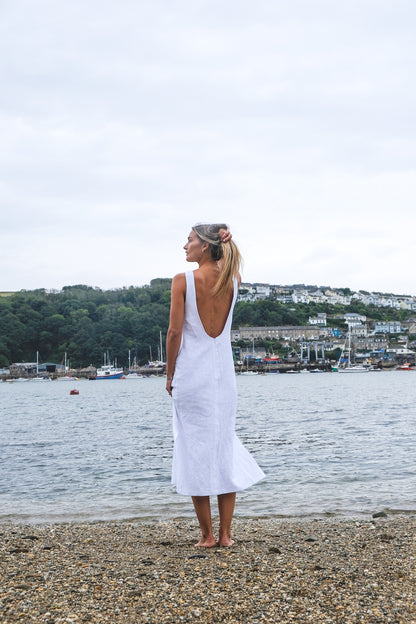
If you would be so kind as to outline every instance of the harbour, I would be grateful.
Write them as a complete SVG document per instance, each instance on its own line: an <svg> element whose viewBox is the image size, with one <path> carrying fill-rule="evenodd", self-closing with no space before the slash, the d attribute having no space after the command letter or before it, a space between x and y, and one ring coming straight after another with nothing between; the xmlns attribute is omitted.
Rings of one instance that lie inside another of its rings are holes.
<svg viewBox="0 0 416 624"><path fill-rule="evenodd" d="M239 401L236 432L266 473L266 479L252 488L238 494L237 515L252 517L312 518L318 516L360 516L382 510L394 513L416 510L416 471L414 463L414 445L416 422L414 417L415 387L413 376L399 371L382 372L365 375L340 375L329 373L318 375L237 375ZM193 515L190 500L177 495L170 483L172 449L171 401L164 388L163 376L154 376L135 382L114 380L98 383L82 380L70 385L80 392L75 397L69 394L69 384L57 383L0 384L0 522L47 522L187 517Z"/></svg>

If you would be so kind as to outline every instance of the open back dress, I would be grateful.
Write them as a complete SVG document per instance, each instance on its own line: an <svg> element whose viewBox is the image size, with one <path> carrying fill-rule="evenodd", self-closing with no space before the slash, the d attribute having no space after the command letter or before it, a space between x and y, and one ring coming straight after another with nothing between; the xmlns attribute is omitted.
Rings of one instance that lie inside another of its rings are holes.
<svg viewBox="0 0 416 624"><path fill-rule="evenodd" d="M172 472L172 481L179 494L195 496L217 495L243 490L266 476L240 441L235 432L237 397L235 374L230 337L232 316L238 290L238 282L234 279L234 294L226 322L221 334L214 338L207 334L198 313L193 271L187 271L185 309L181 344L177 359L172 383L173 411L173 428L174 446Z"/></svg>

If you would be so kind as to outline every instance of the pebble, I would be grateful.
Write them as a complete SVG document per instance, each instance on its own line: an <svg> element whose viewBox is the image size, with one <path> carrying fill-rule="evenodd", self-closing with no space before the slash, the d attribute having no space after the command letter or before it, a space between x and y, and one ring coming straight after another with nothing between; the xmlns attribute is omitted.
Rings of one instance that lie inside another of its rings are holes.
<svg viewBox="0 0 416 624"><path fill-rule="evenodd" d="M339 519L295 520L235 518L233 529L236 544L228 549L216 547L199 552L193 545L199 539L197 522L187 519L158 522L107 522L43 525L0 525L0 624L85 624L142 624L168 624L197 621L202 624L276 624L416 624L416 515L403 514L364 521Z"/></svg>

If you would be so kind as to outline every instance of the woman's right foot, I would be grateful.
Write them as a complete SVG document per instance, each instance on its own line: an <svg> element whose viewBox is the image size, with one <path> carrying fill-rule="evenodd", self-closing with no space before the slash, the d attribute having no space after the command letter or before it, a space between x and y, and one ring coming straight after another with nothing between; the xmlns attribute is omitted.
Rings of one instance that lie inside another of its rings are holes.
<svg viewBox="0 0 416 624"><path fill-rule="evenodd" d="M196 547L209 548L217 545L217 542L216 542L214 537L210 538L201 538L199 542L194 545Z"/></svg>

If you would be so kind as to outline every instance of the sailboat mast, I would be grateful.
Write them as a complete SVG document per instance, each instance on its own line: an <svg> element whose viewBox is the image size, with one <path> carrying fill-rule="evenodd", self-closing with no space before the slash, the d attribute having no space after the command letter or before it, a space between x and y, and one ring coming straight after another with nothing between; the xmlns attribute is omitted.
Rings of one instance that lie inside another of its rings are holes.
<svg viewBox="0 0 416 624"><path fill-rule="evenodd" d="M352 365L351 364L351 326L349 323L348 328L348 346L349 344L348 353L348 366Z"/></svg>

